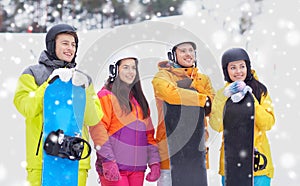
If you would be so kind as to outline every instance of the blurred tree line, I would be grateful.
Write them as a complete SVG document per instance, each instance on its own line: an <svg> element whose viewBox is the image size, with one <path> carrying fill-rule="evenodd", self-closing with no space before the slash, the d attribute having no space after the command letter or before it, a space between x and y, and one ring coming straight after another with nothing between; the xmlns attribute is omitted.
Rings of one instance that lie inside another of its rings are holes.
<svg viewBox="0 0 300 186"><path fill-rule="evenodd" d="M63 22L71 24L80 29L84 29L88 30L92 29L109 28L119 25L133 23L151 19L155 17L162 17L166 16L179 15L182 13L180 8L184 0L42 0L0 0L0 32L46 32L48 26L58 23Z"/></svg>

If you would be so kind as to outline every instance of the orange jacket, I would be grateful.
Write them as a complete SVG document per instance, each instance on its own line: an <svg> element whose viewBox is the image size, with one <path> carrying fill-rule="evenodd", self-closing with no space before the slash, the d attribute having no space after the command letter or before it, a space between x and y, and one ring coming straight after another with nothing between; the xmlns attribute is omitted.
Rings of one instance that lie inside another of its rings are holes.
<svg viewBox="0 0 300 186"><path fill-rule="evenodd" d="M154 138L154 128L150 117L143 118L142 109L134 97L130 99L132 106L132 111L128 114L124 113L121 108L115 95L110 91L104 88L98 92L98 94L104 115L100 123L95 126L90 127L90 133L97 151L97 162L100 166L103 161L109 160L117 162L120 170L135 171L145 171L148 163L149 165L160 162L160 160L156 142ZM98 172L102 172L102 166L96 167Z"/></svg>

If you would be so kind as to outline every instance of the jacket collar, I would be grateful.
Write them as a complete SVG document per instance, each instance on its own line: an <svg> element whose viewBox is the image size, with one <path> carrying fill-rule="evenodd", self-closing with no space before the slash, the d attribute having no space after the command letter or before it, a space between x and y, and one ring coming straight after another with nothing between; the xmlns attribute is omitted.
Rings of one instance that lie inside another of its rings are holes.
<svg viewBox="0 0 300 186"><path fill-rule="evenodd" d="M54 69L59 68L74 68L76 65L76 63L71 63L60 60L54 60L56 59L51 60L48 55L47 52L48 51L42 51L42 52L39 58L39 63L52 68Z"/></svg>
<svg viewBox="0 0 300 186"><path fill-rule="evenodd" d="M198 72L198 68L197 67L183 68L174 68L171 62L169 61L162 61L158 63L158 69L161 70L166 70L176 75L177 76L191 76L196 73Z"/></svg>

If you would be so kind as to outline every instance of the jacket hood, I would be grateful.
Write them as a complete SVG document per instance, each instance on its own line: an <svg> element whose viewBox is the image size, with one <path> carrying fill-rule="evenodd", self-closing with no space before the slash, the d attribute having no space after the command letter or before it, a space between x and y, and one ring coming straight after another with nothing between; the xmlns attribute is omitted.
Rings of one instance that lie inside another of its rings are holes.
<svg viewBox="0 0 300 186"><path fill-rule="evenodd" d="M177 76L181 77L186 76L192 76L192 75L197 73L198 72L198 68L197 67L181 68L176 68L173 66L173 62L166 60L164 61L162 61L158 63L158 69L161 70L166 70L176 75Z"/></svg>
<svg viewBox="0 0 300 186"><path fill-rule="evenodd" d="M167 60L163 61L162 61L158 63L158 68L159 70L164 69L168 69L172 67L172 62L171 62Z"/></svg>
<svg viewBox="0 0 300 186"><path fill-rule="evenodd" d="M50 67L54 69L59 68L73 68L77 65L76 64L75 62L67 62L59 60L51 60L51 58L49 58L49 54L44 49L41 54L39 58L39 61L37 61L41 64L45 64L43 65Z"/></svg>
<svg viewBox="0 0 300 186"><path fill-rule="evenodd" d="M258 78L257 74L255 70L251 69L251 73L254 79L258 80Z"/></svg>

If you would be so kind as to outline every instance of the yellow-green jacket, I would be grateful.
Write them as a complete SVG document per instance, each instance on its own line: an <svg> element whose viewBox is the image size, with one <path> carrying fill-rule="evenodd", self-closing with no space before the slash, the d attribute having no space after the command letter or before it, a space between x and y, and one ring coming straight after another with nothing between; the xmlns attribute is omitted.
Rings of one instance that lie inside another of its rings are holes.
<svg viewBox="0 0 300 186"><path fill-rule="evenodd" d="M61 68L65 66L65 62L57 60L50 60L47 56L43 51L39 59L39 64L30 66L25 69L22 74L19 78L17 86L14 97L14 104L19 112L25 117L26 129L26 153L27 169L42 169L42 153L43 145L41 142L39 149L38 156L36 153L38 146L39 138L42 130L43 120L43 99L45 90L48 85L48 78L52 71L57 68ZM84 116L84 123L82 131L82 135L84 139L88 140L89 136L88 134L87 125L90 126L96 125L99 122L103 115L100 104L99 100L96 95L92 83L91 79L89 76L90 83L88 88L86 88L86 106ZM80 161L80 169L90 169L90 158L88 158Z"/></svg>
<svg viewBox="0 0 300 186"><path fill-rule="evenodd" d="M266 169L260 171L254 172L254 176L265 175L272 178L274 174L274 169L272 161L270 147L266 133L267 131L271 129L275 122L274 111L272 101L268 94L261 97L261 102L259 103L254 95L255 104L255 114L254 125L255 123L254 130L254 146L260 153L264 154L267 158L267 164ZM230 83L226 83L226 85L222 89L218 90L212 104L212 110L210 116L209 123L212 128L218 132L223 132L223 109L226 102L228 98L224 96L223 92L225 88ZM225 174L224 169L224 141L222 144L220 151L220 161L219 174L223 175ZM256 72L252 70L253 77L257 79Z"/></svg>

